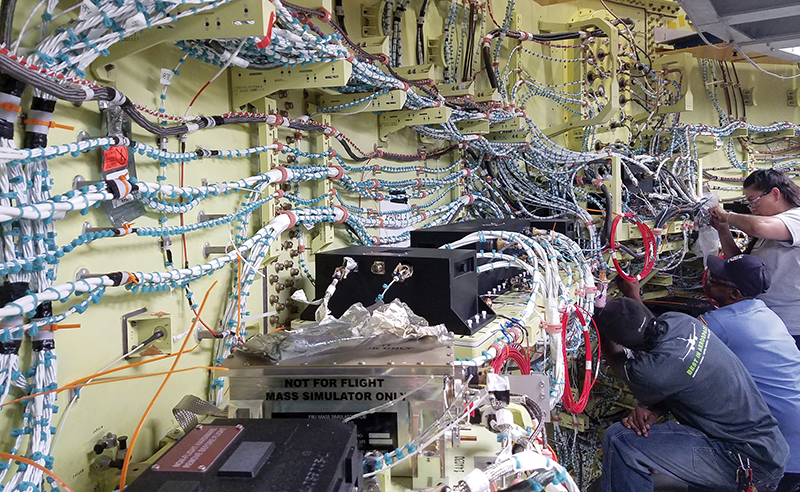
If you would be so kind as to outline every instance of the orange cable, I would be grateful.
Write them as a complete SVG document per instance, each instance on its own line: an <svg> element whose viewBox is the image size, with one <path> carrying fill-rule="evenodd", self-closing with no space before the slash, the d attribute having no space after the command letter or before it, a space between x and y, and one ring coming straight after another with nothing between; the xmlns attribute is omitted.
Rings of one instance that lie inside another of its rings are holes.
<svg viewBox="0 0 800 492"><path fill-rule="evenodd" d="M199 345L195 345L192 349L171 354L164 355L150 359L144 360L108 370L84 377L78 379L69 384L69 385L99 377L126 369L136 367L142 365L151 363L173 357L177 357L180 353L189 353L196 349Z"/></svg>
<svg viewBox="0 0 800 492"><path fill-rule="evenodd" d="M194 320L177 356L176 357L169 372L165 377L142 416L132 437L124 459L121 471L119 490L121 491L125 489L126 478L133 450L137 441L138 437L146 419L158 398L166 385L180 360L182 353L198 322L207 301L209 295L218 282L216 280L206 292L198 312L198 316Z"/></svg>
<svg viewBox="0 0 800 492"><path fill-rule="evenodd" d="M213 366L195 366L187 368L161 372L114 378L93 382L82 383L74 386L60 388L54 391L60 392L69 389L90 386L112 382L117 382L138 379L155 376L172 374L201 369L206 370L218 370L225 371L230 369L226 368Z"/></svg>
<svg viewBox="0 0 800 492"><path fill-rule="evenodd" d="M22 456L19 456L3 452L0 452L0 458L5 459L12 460L23 463L27 465L32 466L38 469L55 480L68 492L75 492L67 484L50 470L41 465L36 462Z"/></svg>
<svg viewBox="0 0 800 492"><path fill-rule="evenodd" d="M6 406L23 402L30 399L52 393L60 393L67 390L104 383L121 381L139 378L167 374L165 372L133 376L117 378L110 378L96 383L92 382L82 382L99 377L95 375L75 381L55 389L35 393L1 404L0 409ZM213 370L228 370L220 367L214 367L198 366L190 369L196 369L203 368ZM114 371L107 371L101 374L106 374ZM126 369L127 367L115 369L118 370ZM194 349L184 352L188 353L195 349ZM183 372L181 371L174 372Z"/></svg>

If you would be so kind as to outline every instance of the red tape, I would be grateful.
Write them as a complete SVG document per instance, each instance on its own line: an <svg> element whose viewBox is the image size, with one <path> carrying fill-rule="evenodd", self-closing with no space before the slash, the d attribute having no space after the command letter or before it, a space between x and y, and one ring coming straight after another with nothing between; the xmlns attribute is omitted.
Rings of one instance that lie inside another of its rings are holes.
<svg viewBox="0 0 800 492"><path fill-rule="evenodd" d="M275 15L274 11L270 13L270 18L269 18L267 31L265 35L259 42L255 44L256 48L263 50L271 43L271 37L275 19Z"/></svg>
<svg viewBox="0 0 800 492"><path fill-rule="evenodd" d="M560 333L562 327L561 323L546 323L543 319L542 321L542 328L548 333Z"/></svg>
<svg viewBox="0 0 800 492"><path fill-rule="evenodd" d="M297 221L297 217L295 213L291 211L290 211L280 210L282 211L277 211L277 214L285 214L289 217L290 221L290 226L289 224L288 228L292 228L296 225Z"/></svg>
<svg viewBox="0 0 800 492"><path fill-rule="evenodd" d="M288 180L288 171L285 167L281 166L278 166L271 169L280 171L282 176L279 182L284 182Z"/></svg>
<svg viewBox="0 0 800 492"><path fill-rule="evenodd" d="M348 219L349 215L349 213L345 206L339 205L335 205L331 208L335 208L341 210L343 214L343 218L340 220L335 221L335 223L343 223Z"/></svg>
<svg viewBox="0 0 800 492"><path fill-rule="evenodd" d="M334 176L328 178L330 179L337 180L343 177L344 173L344 169L340 166L336 165L332 166L329 167L337 170L337 174Z"/></svg>

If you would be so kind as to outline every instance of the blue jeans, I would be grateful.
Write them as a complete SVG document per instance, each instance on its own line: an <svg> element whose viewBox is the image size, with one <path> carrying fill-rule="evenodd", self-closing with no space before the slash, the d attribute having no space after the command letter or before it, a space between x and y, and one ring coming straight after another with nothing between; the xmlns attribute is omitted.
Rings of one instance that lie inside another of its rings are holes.
<svg viewBox="0 0 800 492"><path fill-rule="evenodd" d="M651 426L647 437L640 436L620 423L613 424L606 432L603 443L602 492L653 492L652 468L671 477L689 484L691 490L695 489L722 492L736 492L735 476L739 457L723 443L709 438L703 433L691 427L671 422ZM759 492L771 492L775 490L782 476L782 469L765 469L751 459L750 465L754 473L754 482Z"/></svg>

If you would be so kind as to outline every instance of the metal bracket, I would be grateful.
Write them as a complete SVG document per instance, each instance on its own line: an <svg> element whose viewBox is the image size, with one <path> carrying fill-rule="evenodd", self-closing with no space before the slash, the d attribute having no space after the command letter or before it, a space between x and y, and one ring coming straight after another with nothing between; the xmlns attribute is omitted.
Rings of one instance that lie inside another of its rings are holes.
<svg viewBox="0 0 800 492"><path fill-rule="evenodd" d="M147 308L145 307L140 308L140 309L127 313L122 316L122 335L123 339L122 342L123 354L127 354L130 350L128 340L128 320L133 317L143 314L147 312Z"/></svg>
<svg viewBox="0 0 800 492"><path fill-rule="evenodd" d="M681 86L681 97L679 101L672 105L658 107L658 114L675 113L680 113L693 110L693 96L690 84L691 74L695 65L692 55L689 53L675 53L677 54L664 55L657 57L653 62L653 69L678 68L682 71L682 79L684 82Z"/></svg>
<svg viewBox="0 0 800 492"><path fill-rule="evenodd" d="M364 51L373 55L388 54L390 50L390 41L388 36L373 36L371 37L351 38L351 41L358 46Z"/></svg>
<svg viewBox="0 0 800 492"><path fill-rule="evenodd" d="M497 89L492 89L490 90L486 90L475 92L473 100L477 103L496 102L500 102L501 98Z"/></svg>
<svg viewBox="0 0 800 492"><path fill-rule="evenodd" d="M511 132L497 133L493 132L486 135L485 138L490 141L501 143L531 143L531 133L527 131L517 131Z"/></svg>
<svg viewBox="0 0 800 492"><path fill-rule="evenodd" d="M426 63L436 64L444 66L444 48L443 50L444 35L434 38L427 38L426 42L427 50Z"/></svg>
<svg viewBox="0 0 800 492"><path fill-rule="evenodd" d="M234 249L232 246L213 246L207 242L202 246L202 251L203 257L207 259L210 255L223 255L227 254Z"/></svg>
<svg viewBox="0 0 800 492"><path fill-rule="evenodd" d="M326 222L322 222L315 226L316 235L311 237L309 244L312 251L317 252L322 251L328 246L333 243L334 237L334 231L333 224ZM331 190L333 189L331 180L326 179L316 180L312 185L314 188L314 196L330 195ZM316 132L315 147L317 153L324 152L331 148L331 137L320 132ZM331 124L331 115L321 115L314 118L319 124L327 125ZM328 166L335 164L334 160L331 156L325 157L325 164Z"/></svg>
<svg viewBox="0 0 800 492"><path fill-rule="evenodd" d="M556 32L578 30L584 30L588 27L595 27L606 33L609 42L607 46L609 52L607 56L610 65L606 71L611 74L610 79L603 79L608 81L608 103L592 118L582 118L576 117L568 120L562 124L553 126L544 130L543 133L549 138L559 135L574 128L578 128L606 123L618 113L620 108L619 93L619 86L617 78L619 51L619 34L617 28L604 19L600 18L592 18L565 24L554 23L539 21L539 28L540 32Z"/></svg>
<svg viewBox="0 0 800 492"><path fill-rule="evenodd" d="M379 115L379 136L382 141L388 141L388 135L403 128L415 125L442 124L448 121L452 112L451 108L443 107L429 108L421 110L408 110L388 112Z"/></svg>
<svg viewBox="0 0 800 492"><path fill-rule="evenodd" d="M514 117L499 123L493 124L491 126L491 132L513 131L524 130L523 122L523 118L519 117Z"/></svg>
<svg viewBox="0 0 800 492"><path fill-rule="evenodd" d="M394 111L402 109L407 99L407 95L405 91L399 90L394 90L384 94L378 95L371 100L349 108L340 110L344 112L359 111L365 104L369 104L368 111L375 112ZM356 94L322 95L318 101L319 108L329 108L335 106L350 104L363 98L369 94L360 93ZM332 113L337 113L341 111L328 111Z"/></svg>
<svg viewBox="0 0 800 492"><path fill-rule="evenodd" d="M795 137L796 134L794 129L789 128L789 129L778 130L770 132L757 132L749 133L749 136L756 138L778 138Z"/></svg>
<svg viewBox="0 0 800 492"><path fill-rule="evenodd" d="M352 64L344 60L338 60L333 62L317 63L304 67L286 67L265 71L256 71L238 68L231 69L231 95L233 108L237 108L280 90L308 88L317 88L343 86L347 84L352 72Z"/></svg>
<svg viewBox="0 0 800 492"><path fill-rule="evenodd" d="M268 145L273 143L278 140L278 132L277 127L263 124L258 126L258 139L259 145ZM264 173L279 165L277 155L273 152L263 152L258 155L258 162L259 172ZM272 218L276 216L276 212L277 200L270 200L259 208L261 216L260 222L262 227L266 226ZM261 98L251 102L257 111L264 114L268 114L277 112L277 104L273 99L265 98ZM270 246L264 259L264 263L268 263L279 256L280 252L279 241L275 240Z"/></svg>
<svg viewBox="0 0 800 492"><path fill-rule="evenodd" d="M440 95L447 98L468 96L474 96L475 92L474 86L474 82L464 83L466 82L456 82L458 83L448 84L438 87Z"/></svg>
<svg viewBox="0 0 800 492"><path fill-rule="evenodd" d="M490 129L489 120L485 119L476 119L474 120L462 120L457 122L456 126L459 132L463 134L485 134L489 133Z"/></svg>
<svg viewBox="0 0 800 492"><path fill-rule="evenodd" d="M366 6L362 4L361 7L361 33L363 37L374 37L378 35L379 31L379 27L381 23L379 9L380 4L373 6Z"/></svg>
<svg viewBox="0 0 800 492"><path fill-rule="evenodd" d="M622 207L622 183L623 185L622 175L621 158L617 155L610 156L612 177L611 182L612 206L611 212L620 214L623 212ZM607 214L610 211L606 211Z"/></svg>
<svg viewBox="0 0 800 492"><path fill-rule="evenodd" d="M416 81L431 79L438 84L443 81L444 73L443 67L432 64L425 64L423 65L418 65L399 67L394 67L393 69L396 74L407 80ZM389 69L381 64L381 68L384 72L389 73Z"/></svg>
<svg viewBox="0 0 800 492"><path fill-rule="evenodd" d="M182 18L172 23L165 24L146 31L133 34L111 47L109 55L94 62L89 68L100 81L115 81L117 75L113 73L115 62L163 42L190 39L263 37L267 35L274 10L273 4L267 0L232 0L229 4L221 5L216 9ZM175 14L189 10L194 7L187 5L176 8Z"/></svg>
<svg viewBox="0 0 800 492"><path fill-rule="evenodd" d="M787 93L787 106L794 107L800 106L800 98L798 98L798 92L795 88L795 90L788 90Z"/></svg>
<svg viewBox="0 0 800 492"><path fill-rule="evenodd" d="M199 211L197 215L197 222L202 222L219 219L224 217L227 215L223 214L209 214L203 211Z"/></svg>

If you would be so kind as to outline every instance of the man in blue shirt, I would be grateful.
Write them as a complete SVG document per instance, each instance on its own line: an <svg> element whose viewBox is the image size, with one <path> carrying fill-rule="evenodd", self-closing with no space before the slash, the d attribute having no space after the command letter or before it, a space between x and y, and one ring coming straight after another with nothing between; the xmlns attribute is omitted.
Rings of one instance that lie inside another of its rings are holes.
<svg viewBox="0 0 800 492"><path fill-rule="evenodd" d="M785 468L785 474L777 492L792 492L800 483L800 351L792 342L792 338L780 317L768 308L763 301L755 298L770 288L770 275L761 259L751 255L738 255L726 260L712 255L707 258L708 270L704 287L705 294L721 307L698 318L736 354L750 373L790 447L789 459Z"/></svg>

